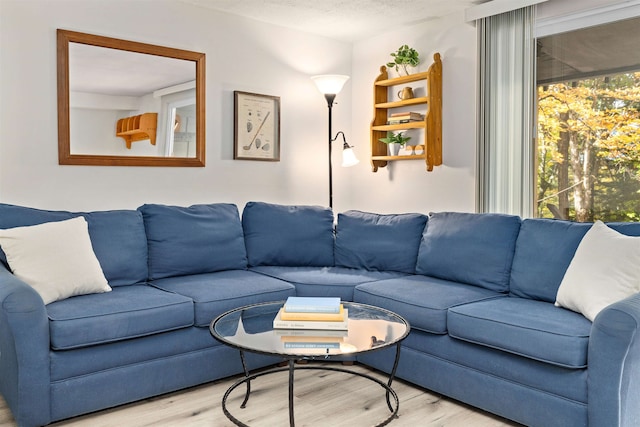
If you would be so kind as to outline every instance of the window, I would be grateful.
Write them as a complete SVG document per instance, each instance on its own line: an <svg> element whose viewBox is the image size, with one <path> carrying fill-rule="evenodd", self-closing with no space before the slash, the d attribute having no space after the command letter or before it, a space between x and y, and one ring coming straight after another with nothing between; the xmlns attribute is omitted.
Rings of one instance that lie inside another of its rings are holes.
<svg viewBox="0 0 640 427"><path fill-rule="evenodd" d="M640 48L640 17L593 27L537 38L537 140L536 159L537 185L535 195L536 216L566 219L577 221L640 221Z"/></svg>

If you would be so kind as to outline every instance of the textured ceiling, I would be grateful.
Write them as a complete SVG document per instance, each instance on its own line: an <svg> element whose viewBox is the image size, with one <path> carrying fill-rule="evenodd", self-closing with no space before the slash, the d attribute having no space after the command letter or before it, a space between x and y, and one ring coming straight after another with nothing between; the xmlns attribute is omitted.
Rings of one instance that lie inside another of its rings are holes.
<svg viewBox="0 0 640 427"><path fill-rule="evenodd" d="M356 41L385 31L394 27L436 19L489 0L177 0L181 2L242 16L252 19L348 42ZM107 57L107 53L113 49L85 48L76 46L71 55L72 91L134 96L193 79L184 77L185 71L181 65L186 62L156 58L161 64L155 62L147 55L134 55L138 58L145 57L142 61L126 59L128 63L141 67L148 67L153 71L143 68L136 71L131 67L122 68L119 64L125 59ZM186 74L193 77L193 69L188 69ZM112 55L127 55L122 52L114 51ZM149 79L148 75L155 75L157 79Z"/></svg>
<svg viewBox="0 0 640 427"><path fill-rule="evenodd" d="M399 26L435 19L480 3L484 3L489 0L180 0L183 2L246 17L252 19L349 42L356 41Z"/></svg>

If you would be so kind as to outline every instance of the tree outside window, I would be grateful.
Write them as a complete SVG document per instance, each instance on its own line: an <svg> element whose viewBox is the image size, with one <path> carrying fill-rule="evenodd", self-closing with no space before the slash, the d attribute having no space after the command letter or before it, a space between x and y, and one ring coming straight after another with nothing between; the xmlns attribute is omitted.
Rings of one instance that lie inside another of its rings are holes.
<svg viewBox="0 0 640 427"><path fill-rule="evenodd" d="M538 43L538 75L548 81L538 81L537 162L537 216L572 220L582 222L598 220L607 221L640 221L640 53L627 54L624 46L617 51L615 40L624 37L625 47L635 37L635 51L640 44L640 20L630 20L624 25L637 25L635 34L622 31L612 31L611 27L603 33L611 38L607 42L608 50L593 51L594 46L588 44L594 33L582 38L584 45L571 49L572 43L580 43L580 37L565 38L568 46L558 47L558 40ZM589 59L585 52L597 58ZM553 75L562 67L560 75ZM594 65L600 66L600 70L594 69ZM615 72L616 67L623 72ZM605 60L608 54L611 60ZM581 71L580 67L589 71Z"/></svg>

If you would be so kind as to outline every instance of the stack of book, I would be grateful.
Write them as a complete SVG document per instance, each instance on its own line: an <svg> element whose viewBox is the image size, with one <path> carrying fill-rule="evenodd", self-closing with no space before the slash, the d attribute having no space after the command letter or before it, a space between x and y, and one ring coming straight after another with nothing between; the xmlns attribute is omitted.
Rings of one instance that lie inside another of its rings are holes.
<svg viewBox="0 0 640 427"><path fill-rule="evenodd" d="M309 297L289 297L284 305L279 311L273 322L274 329L299 329L322 330L347 330L348 310L343 307L339 298Z"/></svg>
<svg viewBox="0 0 640 427"><path fill-rule="evenodd" d="M400 113L395 113L391 114L388 118L387 124L395 124L408 123L414 121L420 121L424 120L424 115L416 112L404 112Z"/></svg>

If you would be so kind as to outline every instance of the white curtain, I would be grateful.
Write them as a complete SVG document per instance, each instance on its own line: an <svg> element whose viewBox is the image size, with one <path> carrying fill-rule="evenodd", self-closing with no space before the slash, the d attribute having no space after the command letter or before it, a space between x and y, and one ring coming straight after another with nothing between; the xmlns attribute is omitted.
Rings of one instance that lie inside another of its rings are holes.
<svg viewBox="0 0 640 427"><path fill-rule="evenodd" d="M478 188L478 212L490 212L512 214L528 217L533 216L534 166L535 157L534 153L535 75L535 5L477 20L479 61L478 156L477 178Z"/></svg>

